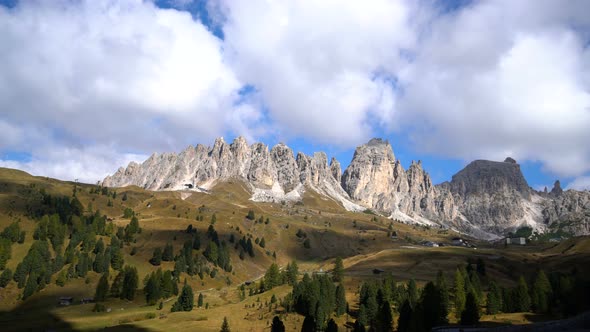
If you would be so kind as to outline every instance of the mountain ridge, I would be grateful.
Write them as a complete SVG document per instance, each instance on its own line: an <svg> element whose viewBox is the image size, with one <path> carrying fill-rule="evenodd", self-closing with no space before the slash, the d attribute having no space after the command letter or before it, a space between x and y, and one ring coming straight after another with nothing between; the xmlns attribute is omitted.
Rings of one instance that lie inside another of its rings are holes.
<svg viewBox="0 0 590 332"><path fill-rule="evenodd" d="M577 235L590 234L590 193L572 190L562 191L558 180L550 193L536 191L528 185L517 162L509 157L502 161L474 160L449 180L435 186L420 162L412 162L406 171L396 157L389 141L375 138L357 147L349 165L342 171L340 163L334 156L329 160L325 152L316 152L312 155L294 151L282 142L270 148L262 143L248 144L244 137L237 137L229 144L222 138L216 139L212 147L202 145L190 146L179 153L153 154L141 164L133 162L103 180L102 184L109 187L119 187L134 185L150 190L208 190L221 181L240 178L248 185L254 201L299 201L308 189L339 202L346 210L359 211L370 209L401 221L454 229L483 239L493 239L525 225L540 233L549 232L558 229Z"/></svg>

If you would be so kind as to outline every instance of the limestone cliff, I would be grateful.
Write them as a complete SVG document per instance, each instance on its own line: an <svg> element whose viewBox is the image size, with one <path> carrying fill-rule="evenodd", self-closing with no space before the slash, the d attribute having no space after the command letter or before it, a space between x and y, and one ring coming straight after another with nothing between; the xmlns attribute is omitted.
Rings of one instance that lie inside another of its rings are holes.
<svg viewBox="0 0 590 332"><path fill-rule="evenodd" d="M368 208L401 221L449 227L483 238L491 238L527 225L540 232L561 230L573 234L590 234L590 193L562 189L558 180L550 192L537 192L529 187L515 159L509 157L503 162L476 160L454 175L450 181L435 186L420 161L411 163L406 171L387 140L373 139L356 149L352 160L343 174L340 163L333 157L329 163L326 153L317 152L310 156L302 153L295 155L287 145L280 143L270 149L263 143L248 144L244 138L238 137L230 145L219 137L210 148L203 145L190 146L178 154L172 153L154 154L141 164L133 162L104 179L103 185L113 187L135 185L151 190L202 190L211 188L218 182L234 178L242 180L250 186L253 201L300 200L307 189L338 201L348 210L362 210Z"/></svg>

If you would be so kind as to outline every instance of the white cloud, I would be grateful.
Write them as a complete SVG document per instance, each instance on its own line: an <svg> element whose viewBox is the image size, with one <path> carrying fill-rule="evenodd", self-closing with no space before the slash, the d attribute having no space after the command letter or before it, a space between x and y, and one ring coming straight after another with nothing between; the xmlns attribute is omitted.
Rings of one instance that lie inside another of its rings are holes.
<svg viewBox="0 0 590 332"><path fill-rule="evenodd" d="M0 149L32 152L34 160L20 165L38 174L86 178L104 173L103 166L109 165L112 173L130 152L148 154L153 151L176 151L189 144L210 140L228 131L250 135L256 128L255 120L260 120L259 110L250 107L248 118L243 115L248 106L242 102L237 106L241 84L223 59L223 43L187 12L159 9L152 2L136 0L112 1L86 1L21 2L12 10L0 6L0 41L3 50L0 54ZM96 167L90 167L89 153L98 152L98 146L110 146L114 152L101 156L107 159ZM38 152L56 148L65 153L64 160Z"/></svg>
<svg viewBox="0 0 590 332"><path fill-rule="evenodd" d="M567 189L584 190L590 190L590 176L583 176L576 178L571 182L568 184Z"/></svg>
<svg viewBox="0 0 590 332"><path fill-rule="evenodd" d="M3 46L0 56L0 109L2 114L0 124L2 131L3 142L0 148L30 150L39 143L81 148L100 144L114 146L120 155L130 151L177 150L185 145L213 138L235 128L247 131L250 127L237 122L227 123L228 116L242 110L233 106L239 97L238 92L242 85L223 60L223 43L186 12L159 9L150 2L136 0L120 1L89 1L20 2L15 9L10 10L0 6L0 42ZM33 140L22 133L25 127L28 133L44 132L48 135L42 139Z"/></svg>
<svg viewBox="0 0 590 332"><path fill-rule="evenodd" d="M400 55L400 49L413 46L414 38L410 20L410 6L403 1L374 1L369 5L356 1L236 1L227 1L221 6L225 16L223 29L226 40L227 57L241 80L258 88L272 118L278 125L284 137L303 136L317 142L353 146L372 135L371 121L375 118L382 124L387 125L393 104L392 87L387 80L406 62Z"/></svg>
<svg viewBox="0 0 590 332"><path fill-rule="evenodd" d="M207 3L208 15L223 32L225 40L219 39L187 12L157 8L151 0L123 0L54 1L21 1L14 10L0 6L0 151L24 151L33 154L30 162L14 164L42 175L44 167L52 175L100 176L108 164L111 172L130 156L139 157L155 151L177 151L189 144L209 141L225 133L244 134L251 141L271 135L281 140L303 137L316 143L350 148L373 136L395 132L410 136L420 151L463 159L482 158L502 160L507 154L521 161L539 161L548 171L561 176L578 176L590 172L590 53L588 45L590 38L590 4L586 1L512 1L506 0L474 2L453 12L441 12L436 1L376 0L369 4L356 1L246 1L212 0ZM104 161L94 168L89 153L98 153ZM253 85L256 92L246 96L239 93L245 85ZM190 2L185 0L170 0L181 8ZM41 152L52 148L60 153L53 155Z"/></svg>
<svg viewBox="0 0 590 332"><path fill-rule="evenodd" d="M109 174L112 174L114 165L126 165L131 161L141 161L146 159L147 155L125 154L119 153L111 146L98 145L87 148L74 148L59 146L52 146L48 148L40 149L33 152L33 158L29 161L0 160L0 167L4 167L21 169L34 175L41 175L66 180L73 180L77 179L81 182L89 183L93 183Z"/></svg>
<svg viewBox="0 0 590 332"><path fill-rule="evenodd" d="M587 73L590 69L587 42L590 19L578 16L580 11L587 12L590 7L588 3L578 2L565 6L557 2L494 1L477 3L454 14L435 18L431 23L431 33L426 36L418 47L415 61L400 74L403 94L398 99L397 125L401 128L412 126L411 134L418 148L448 157L502 159L506 156L512 156L520 160L540 161L547 170L562 176L578 175L590 171L590 147L586 144L590 139L590 97Z"/></svg>

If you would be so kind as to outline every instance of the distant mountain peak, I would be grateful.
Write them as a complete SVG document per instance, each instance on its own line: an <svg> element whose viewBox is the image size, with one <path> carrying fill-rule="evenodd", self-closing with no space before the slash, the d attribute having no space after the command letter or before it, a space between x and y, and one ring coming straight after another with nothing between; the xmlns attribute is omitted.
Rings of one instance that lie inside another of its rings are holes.
<svg viewBox="0 0 590 332"><path fill-rule="evenodd" d="M300 152L296 153L282 141L271 148L263 143L248 144L244 137L238 136L229 144L221 137L216 139L211 147L199 144L195 147L189 146L179 154L173 153L153 154L141 164L132 163L104 179L103 185L113 187L135 185L151 190L186 190L186 184L192 184L194 188L212 188L216 183L232 179L240 179L250 186L253 201L301 200L307 189L343 204L345 209L359 211L368 208L402 221L451 228L482 238L492 238L524 225L529 226L540 232L544 231L552 224L575 219L581 223L563 223L574 234L590 234L589 224L590 192L563 191L558 180L549 194L531 190L516 160L508 156L503 162L476 159L453 176L451 181L435 186L420 161L413 161L407 171L396 158L389 141L376 137L357 147L352 160L343 173L337 158L329 158L324 152L316 152L311 156Z"/></svg>

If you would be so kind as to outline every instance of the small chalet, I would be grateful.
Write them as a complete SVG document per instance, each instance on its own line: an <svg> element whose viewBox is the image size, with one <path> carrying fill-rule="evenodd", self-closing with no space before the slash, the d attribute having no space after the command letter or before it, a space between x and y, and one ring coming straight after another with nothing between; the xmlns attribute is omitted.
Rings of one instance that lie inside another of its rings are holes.
<svg viewBox="0 0 590 332"><path fill-rule="evenodd" d="M326 275L331 275L331 272L325 271L324 271L321 267L319 271L315 271L311 274L313 275L317 275L319 276Z"/></svg>
<svg viewBox="0 0 590 332"><path fill-rule="evenodd" d="M463 239L461 238L456 237L452 239L451 244L455 246L464 246L465 244Z"/></svg>
<svg viewBox="0 0 590 332"><path fill-rule="evenodd" d="M60 297L58 300L59 305L66 306L68 306L72 304L74 300L73 297Z"/></svg>
<svg viewBox="0 0 590 332"><path fill-rule="evenodd" d="M522 237L516 237L514 238L506 238L505 240L507 245L513 244L516 245L526 245L526 238Z"/></svg>

